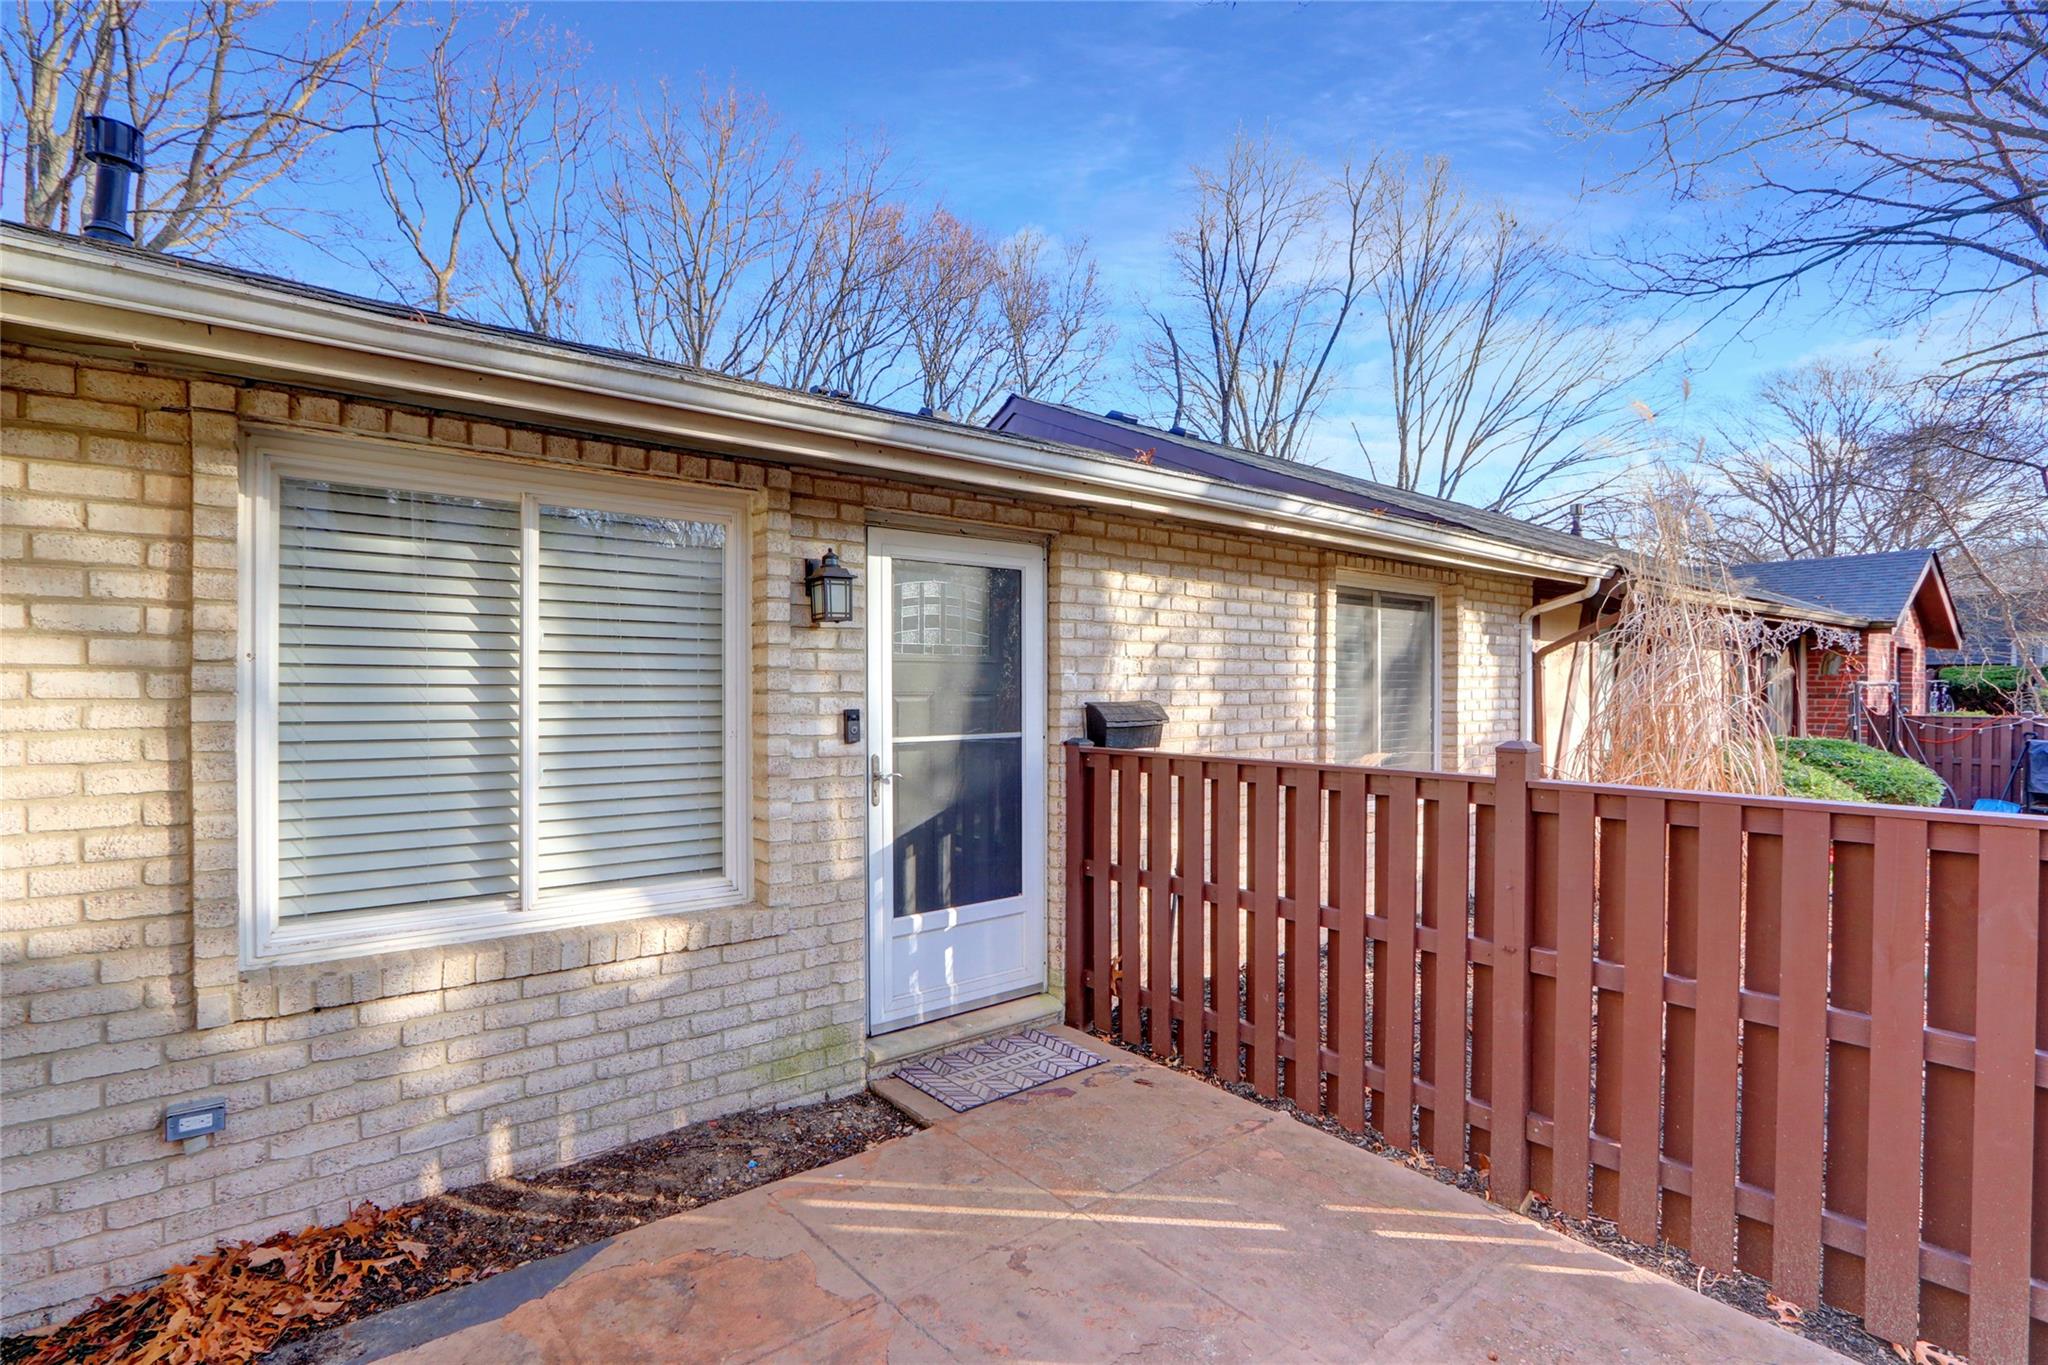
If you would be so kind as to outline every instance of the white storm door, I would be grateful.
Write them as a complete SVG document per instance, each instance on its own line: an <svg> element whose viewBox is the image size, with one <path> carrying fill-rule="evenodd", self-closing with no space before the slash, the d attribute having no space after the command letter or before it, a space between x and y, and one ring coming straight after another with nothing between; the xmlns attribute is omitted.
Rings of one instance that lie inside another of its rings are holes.
<svg viewBox="0 0 2048 1365"><path fill-rule="evenodd" d="M1046 955L1045 564L1039 547L947 535L877 530L870 535L868 558L868 752L870 932L869 1031L879 1033L1043 989Z"/></svg>

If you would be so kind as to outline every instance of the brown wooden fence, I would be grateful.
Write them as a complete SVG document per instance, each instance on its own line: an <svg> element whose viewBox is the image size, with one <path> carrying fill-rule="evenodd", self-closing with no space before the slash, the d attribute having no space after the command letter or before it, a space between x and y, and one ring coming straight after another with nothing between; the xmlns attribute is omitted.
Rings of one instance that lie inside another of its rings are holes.
<svg viewBox="0 0 2048 1365"><path fill-rule="evenodd" d="M2048 1357L2048 1231L2048 1058L2041 933L2048 906L2048 820L1532 781L1534 746L1501 747L1496 778L1073 748L1068 759L1067 1009L1069 1021L1138 1043L1457 1165L1489 1169L1492 1198L1513 1207L1532 1189L1566 1214L1611 1217L1631 1239L1677 1245L1710 1270L1749 1270L1796 1304L1826 1302L1862 1315L1879 1336L1967 1349L1979 1365Z"/></svg>
<svg viewBox="0 0 2048 1365"><path fill-rule="evenodd" d="M2048 716L1961 717L1940 715L1902 715L1888 747L1933 769L1951 788L1950 804L1968 810L1978 798L1988 797L2019 801L2021 797L2008 789L2015 762L2027 737L2048 738Z"/></svg>

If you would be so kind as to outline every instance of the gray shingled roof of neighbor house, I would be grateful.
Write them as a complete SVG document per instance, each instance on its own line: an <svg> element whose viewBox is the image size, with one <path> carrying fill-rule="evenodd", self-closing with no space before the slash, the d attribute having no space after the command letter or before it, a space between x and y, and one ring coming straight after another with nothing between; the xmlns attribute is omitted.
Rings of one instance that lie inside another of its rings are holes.
<svg viewBox="0 0 2048 1365"><path fill-rule="evenodd" d="M1747 585L1880 622L1896 622L1907 609L1935 551L1924 548L1860 555L1747 563L1733 566L1733 573Z"/></svg>
<svg viewBox="0 0 2048 1365"><path fill-rule="evenodd" d="M1507 515L1351 476L1323 467L1270 456L1144 425L1136 420L1093 413L1071 406L1012 394L989 422L991 430L1088 447L1130 457L1147 450L1156 466L1343 505L1400 518L1450 526L1534 550L1583 558L1609 558L1621 553L1611 545L1547 528Z"/></svg>

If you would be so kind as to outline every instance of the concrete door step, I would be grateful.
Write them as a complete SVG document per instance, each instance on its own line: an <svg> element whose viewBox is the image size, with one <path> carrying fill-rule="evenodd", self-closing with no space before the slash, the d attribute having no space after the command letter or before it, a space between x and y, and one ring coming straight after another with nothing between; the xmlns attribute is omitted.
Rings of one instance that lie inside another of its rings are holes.
<svg viewBox="0 0 2048 1365"><path fill-rule="evenodd" d="M923 1127L952 1113L945 1105L916 1088L890 1079L896 1070L912 1062L985 1038L1032 1027L1057 1026L1063 1015L1063 1002L1058 995L1044 993L990 1006L868 1039L866 1055L870 1089Z"/></svg>

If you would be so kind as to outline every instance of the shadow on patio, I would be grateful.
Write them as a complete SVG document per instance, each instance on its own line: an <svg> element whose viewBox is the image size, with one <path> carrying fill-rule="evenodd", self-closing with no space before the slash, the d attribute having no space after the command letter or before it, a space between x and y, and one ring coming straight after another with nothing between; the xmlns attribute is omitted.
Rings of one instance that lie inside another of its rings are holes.
<svg viewBox="0 0 2048 1365"><path fill-rule="evenodd" d="M346 1327L317 1342L319 1359L427 1362L954 1359L1097 1360L1119 1356L1221 1359L1826 1361L1838 1358L1812 1344L1188 1077L1117 1052L1102 1066L987 1106L842 1162L623 1234L609 1243Z"/></svg>

